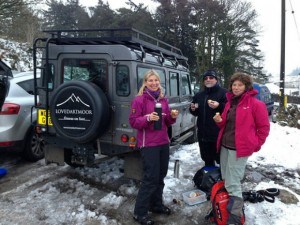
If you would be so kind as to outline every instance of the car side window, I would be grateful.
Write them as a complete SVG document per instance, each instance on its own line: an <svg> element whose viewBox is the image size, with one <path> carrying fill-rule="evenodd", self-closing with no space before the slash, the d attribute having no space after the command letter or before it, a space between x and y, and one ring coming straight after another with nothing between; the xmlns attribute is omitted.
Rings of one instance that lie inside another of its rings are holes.
<svg viewBox="0 0 300 225"><path fill-rule="evenodd" d="M191 95L190 83L189 76L186 74L182 74L182 83L181 88L182 94L183 96L190 95Z"/></svg>
<svg viewBox="0 0 300 225"><path fill-rule="evenodd" d="M170 96L179 96L179 74L174 72L170 72L169 75L169 82L170 92Z"/></svg>
<svg viewBox="0 0 300 225"><path fill-rule="evenodd" d="M47 87L48 85L48 89L52 90L53 89L54 77L54 65L52 64L50 64L48 68L49 68L49 71L44 71L43 73L45 74L41 77L43 77L43 87Z"/></svg>
<svg viewBox="0 0 300 225"><path fill-rule="evenodd" d="M32 79L24 81L18 83L18 85L22 88L29 94L34 95L34 80ZM38 84L40 81L40 79L37 79Z"/></svg>
<svg viewBox="0 0 300 225"><path fill-rule="evenodd" d="M129 76L130 76L129 72L129 68L127 66L123 65L118 65L116 69L116 94L119 96L128 96L130 93L130 81Z"/></svg>

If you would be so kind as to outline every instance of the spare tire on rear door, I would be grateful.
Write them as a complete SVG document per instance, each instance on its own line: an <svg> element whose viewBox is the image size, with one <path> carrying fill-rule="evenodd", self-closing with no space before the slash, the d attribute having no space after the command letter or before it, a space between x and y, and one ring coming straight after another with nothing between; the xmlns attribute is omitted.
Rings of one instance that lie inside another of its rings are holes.
<svg viewBox="0 0 300 225"><path fill-rule="evenodd" d="M84 143L92 141L103 134L107 128L110 120L110 115L109 102L100 87L88 81L70 81L63 84L53 93L50 104L50 113L52 121L57 133L61 136L67 139L72 140L78 143Z"/></svg>

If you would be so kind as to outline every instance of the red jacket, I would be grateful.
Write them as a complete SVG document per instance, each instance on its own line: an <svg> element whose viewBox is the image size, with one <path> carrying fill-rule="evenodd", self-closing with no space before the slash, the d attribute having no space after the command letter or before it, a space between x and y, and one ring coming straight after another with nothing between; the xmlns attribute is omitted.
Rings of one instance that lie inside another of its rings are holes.
<svg viewBox="0 0 300 225"><path fill-rule="evenodd" d="M150 113L154 112L154 108L156 103L153 97L148 94L147 92L142 95L137 97L132 101L131 106L131 110L129 118L129 122L131 126L137 130L137 147L152 147L166 144L170 143L170 141L167 130L169 126L176 122L176 119L173 119L170 114L170 109L166 98L159 98L157 102L162 104L162 130L154 130L154 122L148 122L147 118Z"/></svg>
<svg viewBox="0 0 300 225"><path fill-rule="evenodd" d="M235 135L236 153L237 157L242 157L251 156L255 152L259 151L261 147L264 143L266 139L269 134L270 128L270 124L268 116L268 112L265 103L255 98L255 96L258 92L254 89L245 93L244 93L239 102L236 111ZM226 123L226 117L227 113L230 108L231 100L233 95L231 92L226 94L227 100L224 110L221 116L222 118L222 122L216 124L220 127L217 143L217 148L219 152L220 150L222 137Z"/></svg>

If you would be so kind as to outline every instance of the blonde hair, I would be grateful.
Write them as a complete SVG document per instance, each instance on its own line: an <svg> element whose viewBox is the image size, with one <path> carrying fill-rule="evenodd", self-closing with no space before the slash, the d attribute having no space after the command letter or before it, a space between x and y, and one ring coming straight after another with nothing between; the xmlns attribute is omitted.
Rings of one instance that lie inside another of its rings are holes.
<svg viewBox="0 0 300 225"><path fill-rule="evenodd" d="M150 78L148 77L155 76L159 81L159 87L160 93L159 97L163 97L163 91L160 83L161 83L160 77L159 75L155 70L151 69L152 70L148 70L145 74L143 79L143 83L138 92L137 96L138 96L142 95L145 89L147 80Z"/></svg>

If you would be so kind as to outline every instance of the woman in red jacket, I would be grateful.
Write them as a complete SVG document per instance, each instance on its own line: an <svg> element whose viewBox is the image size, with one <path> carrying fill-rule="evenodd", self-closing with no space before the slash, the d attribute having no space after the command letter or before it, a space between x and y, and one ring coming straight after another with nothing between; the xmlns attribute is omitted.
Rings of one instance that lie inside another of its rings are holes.
<svg viewBox="0 0 300 225"><path fill-rule="evenodd" d="M226 104L222 115L217 113L214 117L214 119L220 129L217 142L217 148L220 153L220 164L222 176L225 183L225 187L230 196L229 202L227 208L229 215L227 224L237 225L241 224L241 218L243 211L243 203L241 181L244 176L246 164L249 156L258 151L264 143L270 131L270 125L266 105L255 97L258 93L252 86L253 82L251 77L247 74L238 72L232 76L230 82L229 93L226 94L228 102Z"/></svg>
<svg viewBox="0 0 300 225"><path fill-rule="evenodd" d="M137 130L137 146L140 150L143 163L143 176L141 186L138 193L134 210L134 219L141 224L148 225L154 224L154 222L148 215L148 211L156 213L169 215L171 213L170 209L163 204L163 199L162 199L164 184L164 179L168 171L169 155L169 146L170 140L167 132L169 126L176 122L178 114L178 110L170 110L167 99L164 97L160 83L160 78L156 71L150 70L144 75L143 84L136 97L132 102L131 107L131 111L129 119L130 125ZM158 114L154 109L158 102L161 106L161 119ZM154 127L155 122L161 120L161 127L157 129Z"/></svg>

